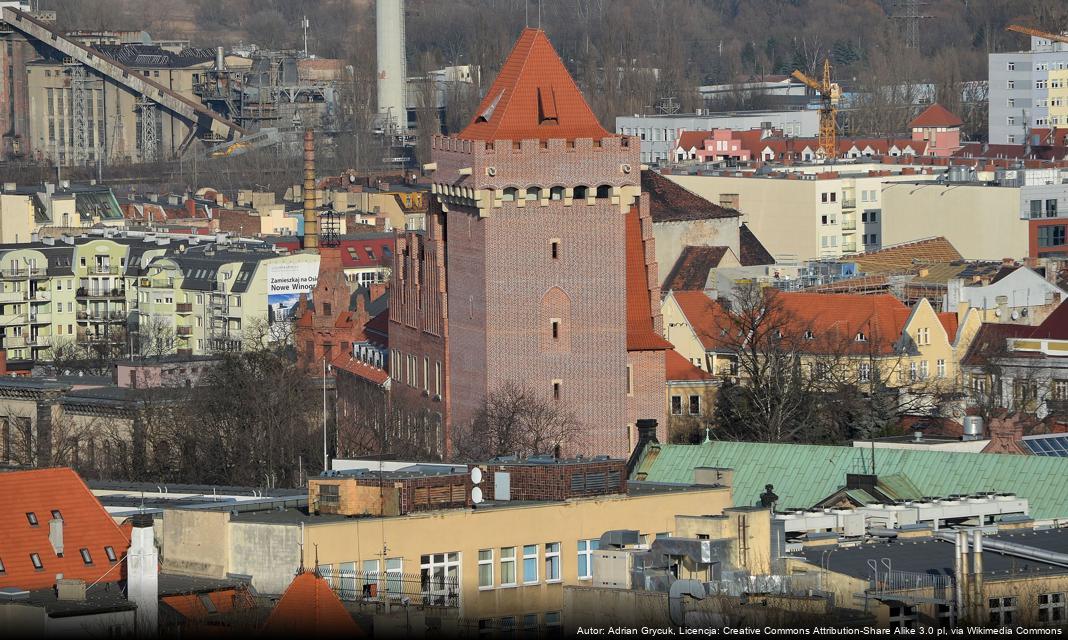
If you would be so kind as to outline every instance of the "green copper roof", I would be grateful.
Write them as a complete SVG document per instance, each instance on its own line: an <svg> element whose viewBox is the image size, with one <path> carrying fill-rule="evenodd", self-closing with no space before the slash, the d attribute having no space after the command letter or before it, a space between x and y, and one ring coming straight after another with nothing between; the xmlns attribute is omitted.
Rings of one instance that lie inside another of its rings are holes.
<svg viewBox="0 0 1068 640"><path fill-rule="evenodd" d="M637 471L646 473L647 481L691 483L696 467L720 467L733 469L734 501L737 506L757 504L766 484L773 484L779 508L808 508L844 486L847 473L871 473L871 448L712 441L697 445L658 445L659 451L647 451ZM1011 492L1028 499L1032 517L1039 519L1068 518L1068 459L1042 456L950 452L880 448L875 450L876 473L881 476L900 475L893 484L904 494L919 491L925 496L943 496L982 492Z"/></svg>

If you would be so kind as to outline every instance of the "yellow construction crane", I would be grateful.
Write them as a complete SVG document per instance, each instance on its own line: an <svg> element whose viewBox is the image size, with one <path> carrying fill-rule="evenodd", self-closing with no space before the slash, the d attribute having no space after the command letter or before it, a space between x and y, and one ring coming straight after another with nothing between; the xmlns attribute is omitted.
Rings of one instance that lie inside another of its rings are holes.
<svg viewBox="0 0 1068 640"><path fill-rule="evenodd" d="M837 108L841 95L841 90L839 84L831 82L830 65L829 59L824 60L822 79L817 81L799 70L793 71L792 76L818 93L821 98L820 116L819 143L820 150L824 158L833 158L837 157L836 136L836 122Z"/></svg>
<svg viewBox="0 0 1068 640"><path fill-rule="evenodd" d="M1068 36L1046 32L1032 28L1016 25L1009 25L1006 30L1015 32L1027 35L1046 39L1052 41L1064 43L1068 43Z"/></svg>

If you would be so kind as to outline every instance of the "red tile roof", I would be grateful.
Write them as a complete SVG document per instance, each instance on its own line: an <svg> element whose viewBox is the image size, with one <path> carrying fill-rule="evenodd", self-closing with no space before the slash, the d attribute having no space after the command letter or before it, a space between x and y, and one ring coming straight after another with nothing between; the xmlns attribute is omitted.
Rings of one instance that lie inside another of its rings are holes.
<svg viewBox="0 0 1068 640"><path fill-rule="evenodd" d="M337 637L344 635L360 637L367 636L363 630L353 619L325 579L313 573L303 572L296 576L274 608L263 629L264 633L271 636L302 637L328 636Z"/></svg>
<svg viewBox="0 0 1068 640"><path fill-rule="evenodd" d="M963 125L962 120L957 116L939 104L934 103L922 112L914 119L910 122L910 128L927 127L959 127Z"/></svg>
<svg viewBox="0 0 1068 640"><path fill-rule="evenodd" d="M775 259L755 235L747 225L743 223L739 228L739 261L742 266L770 265L775 264Z"/></svg>
<svg viewBox="0 0 1068 640"><path fill-rule="evenodd" d="M858 255L846 260L858 264L862 271L871 274L910 271L925 265L958 261L964 258L945 237L936 237L930 239L907 243L882 249L878 251Z"/></svg>
<svg viewBox="0 0 1068 640"><path fill-rule="evenodd" d="M396 246L394 234L384 234L380 237L364 238L342 238L339 244L342 266L347 269L356 268L370 268L387 266L391 265Z"/></svg>
<svg viewBox="0 0 1068 640"><path fill-rule="evenodd" d="M862 295L772 291L769 295L774 296L776 306L789 316L788 323L796 325L797 331L810 331L814 334L813 352L830 349L873 354L889 354L900 337L911 312L909 308L894 296L887 294ZM856 341L856 335L864 333L865 341Z"/></svg>
<svg viewBox="0 0 1068 640"><path fill-rule="evenodd" d="M650 282L646 261L646 246L642 237L640 214L637 206L632 206L626 217L626 305L627 327L627 351L636 351L670 349L672 345L656 332L653 323Z"/></svg>
<svg viewBox="0 0 1068 640"><path fill-rule="evenodd" d="M727 246L685 246L683 250L665 281L663 289L670 291L691 290L704 290L711 270L717 268L722 260L729 250Z"/></svg>
<svg viewBox="0 0 1068 640"><path fill-rule="evenodd" d="M956 313L952 312L939 312L938 315L940 321L946 331L948 339L951 342L955 340L958 328L958 317Z"/></svg>
<svg viewBox="0 0 1068 640"><path fill-rule="evenodd" d="M0 473L0 558L5 570L0 575L0 587L12 586L30 590L52 587L59 572L69 579L84 579L88 584L101 579L108 582L118 581L122 576L122 570L115 567L129 548L129 539L107 513L79 476L70 467ZM50 521L57 510L63 522L63 557L58 557L49 539ZM30 554L38 554L44 568L35 570ZM79 551L84 548L88 550L92 565L86 565ZM104 547L113 548L117 563L110 562ZM38 524L34 527L28 520L27 513L33 513Z"/></svg>
<svg viewBox="0 0 1068 640"><path fill-rule="evenodd" d="M692 192L657 172L645 169L641 174L641 191L649 195L650 214L654 222L663 222L731 218L737 218L742 215L739 211L718 205Z"/></svg>
<svg viewBox="0 0 1068 640"><path fill-rule="evenodd" d="M715 350L728 346L724 341L724 330L730 327L730 319L720 304L701 291L676 291L672 294L696 335L706 350Z"/></svg>
<svg viewBox="0 0 1068 640"><path fill-rule="evenodd" d="M715 376L697 367L674 349L670 349L665 352L666 362L666 380L670 382L693 382L713 380Z"/></svg>
<svg viewBox="0 0 1068 640"><path fill-rule="evenodd" d="M389 374L383 370L367 364L354 358L348 354L340 354L330 363L333 367L369 381L377 385L383 385L389 378Z"/></svg>
<svg viewBox="0 0 1068 640"><path fill-rule="evenodd" d="M1068 339L1068 304L1062 303L1031 333L1029 337L1034 338L1062 340Z"/></svg>
<svg viewBox="0 0 1068 640"><path fill-rule="evenodd" d="M493 84L478 107L470 123L459 135L460 138L490 141L501 140L603 138L611 135L600 124L543 31L529 28L524 30Z"/></svg>
<svg viewBox="0 0 1068 640"><path fill-rule="evenodd" d="M681 148L687 152L693 149L703 149L704 141L713 138L713 131L683 131L679 136L676 148Z"/></svg>
<svg viewBox="0 0 1068 640"><path fill-rule="evenodd" d="M389 307L373 317L365 324L364 329L365 336L373 342L380 343L388 347L389 321Z"/></svg>

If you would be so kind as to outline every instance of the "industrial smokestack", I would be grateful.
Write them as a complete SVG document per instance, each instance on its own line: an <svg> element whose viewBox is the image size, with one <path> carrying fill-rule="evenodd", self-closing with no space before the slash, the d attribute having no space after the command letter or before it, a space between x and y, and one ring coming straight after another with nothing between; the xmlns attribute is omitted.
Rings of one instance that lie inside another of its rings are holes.
<svg viewBox="0 0 1068 640"><path fill-rule="evenodd" d="M388 133L403 131L406 127L406 64L404 22L404 0L376 0L376 27L378 76L377 83L378 107L379 116L385 120L384 130Z"/></svg>
<svg viewBox="0 0 1068 640"><path fill-rule="evenodd" d="M315 175L315 157L314 134L312 129L306 129L304 137L304 181L303 185L304 205L303 215L304 221L304 249L318 249L318 234Z"/></svg>
<svg viewBox="0 0 1068 640"><path fill-rule="evenodd" d="M972 532L972 565L970 585L973 593L972 602L972 606L975 608L973 620L979 620L982 612L984 599L983 578L983 533L981 529L977 529Z"/></svg>
<svg viewBox="0 0 1068 640"><path fill-rule="evenodd" d="M225 57L224 48L220 46L216 48L215 66L217 71L225 71Z"/></svg>

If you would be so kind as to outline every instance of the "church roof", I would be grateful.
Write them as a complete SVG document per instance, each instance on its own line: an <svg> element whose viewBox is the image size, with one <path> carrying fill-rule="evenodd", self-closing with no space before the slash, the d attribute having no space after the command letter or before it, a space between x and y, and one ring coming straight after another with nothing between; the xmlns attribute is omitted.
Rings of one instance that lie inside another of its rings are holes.
<svg viewBox="0 0 1068 640"><path fill-rule="evenodd" d="M526 28L523 32L504 64L498 76L480 104L467 127L459 133L460 138L485 141L502 140L603 138L611 135L600 124L555 50L542 30Z"/></svg>
<svg viewBox="0 0 1068 640"><path fill-rule="evenodd" d="M269 636L294 636L298 635L319 636L339 636L362 637L367 635L353 619L325 579L312 572L301 572L290 584L270 615L264 628L264 633Z"/></svg>

